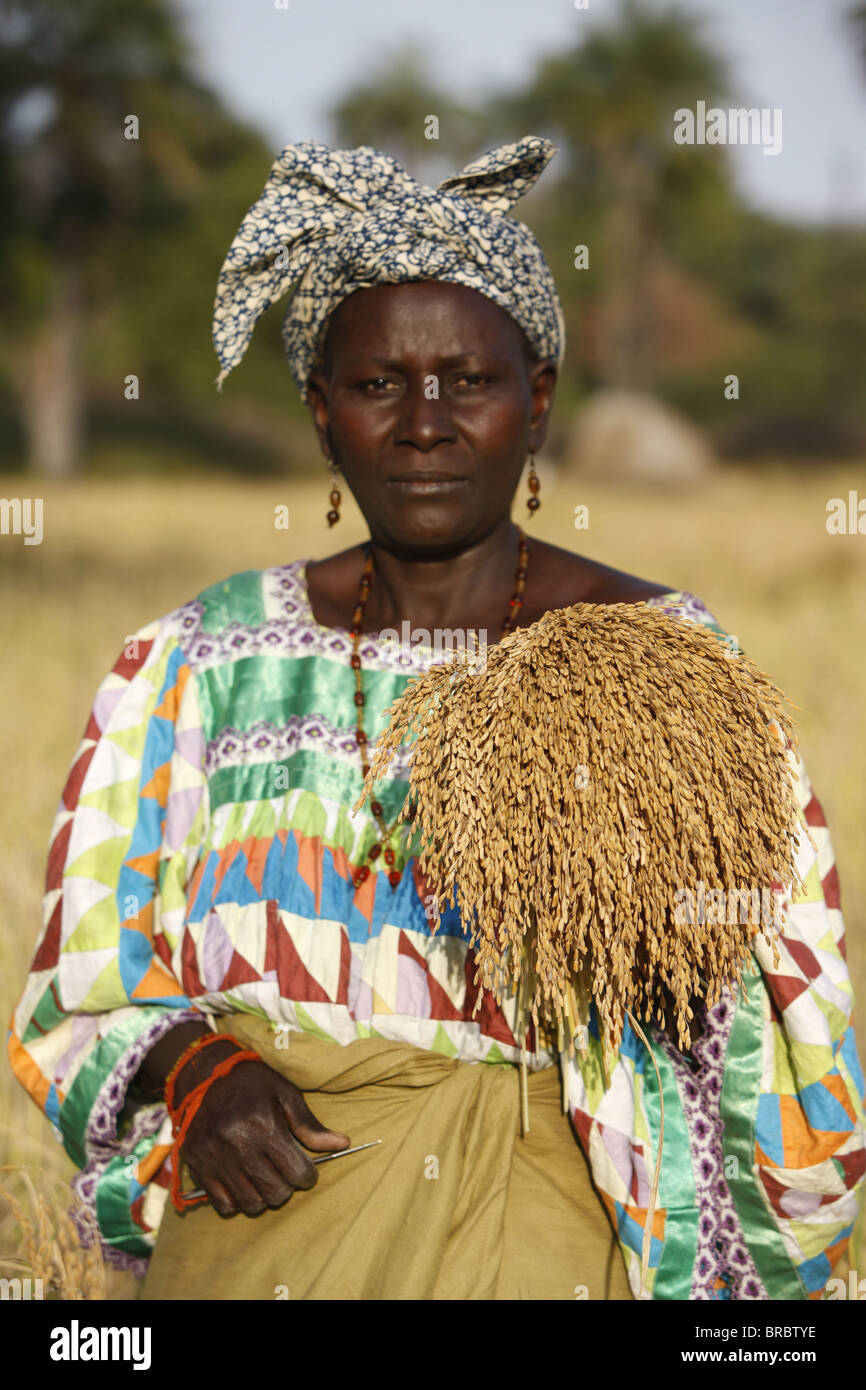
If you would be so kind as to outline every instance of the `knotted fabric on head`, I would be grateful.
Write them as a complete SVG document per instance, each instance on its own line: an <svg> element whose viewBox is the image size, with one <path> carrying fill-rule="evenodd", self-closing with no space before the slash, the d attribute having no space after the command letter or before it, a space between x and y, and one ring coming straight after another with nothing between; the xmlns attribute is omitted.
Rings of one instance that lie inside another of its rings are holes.
<svg viewBox="0 0 866 1390"><path fill-rule="evenodd" d="M318 362L328 320L339 303L354 291L381 284L433 279L466 286L482 293L511 315L523 330L535 354L561 362L565 338L562 310L551 273L536 238L524 224L503 214L534 184L556 150L552 142L533 136L494 149L433 188L417 183L390 157L370 147L339 151L313 141L288 146L275 161L261 197L244 218L220 272L214 311L213 340L221 366L217 388L246 352L257 319L273 303L294 289L283 324L283 337L291 371L306 401L308 377Z"/></svg>

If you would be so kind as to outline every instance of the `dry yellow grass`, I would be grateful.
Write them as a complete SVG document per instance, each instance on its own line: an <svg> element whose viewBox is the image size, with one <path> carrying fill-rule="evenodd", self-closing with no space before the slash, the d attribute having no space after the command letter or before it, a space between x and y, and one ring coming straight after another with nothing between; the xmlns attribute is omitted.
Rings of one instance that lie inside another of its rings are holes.
<svg viewBox="0 0 866 1390"><path fill-rule="evenodd" d="M47 842L62 783L83 731L95 688L119 654L125 636L231 572L330 552L361 540L365 530L349 499L343 498L344 519L332 533L325 525L329 479L324 466L315 484L181 478L39 486L45 504L43 545L25 548L21 537L0 536L0 567L6 593L0 619L3 660L0 664L0 754L5 792L0 805L0 1006L7 1020L24 983L40 922L40 900ZM801 708L796 727L801 751L833 834L861 1021L866 990L866 859L861 850L866 807L863 713L866 699L866 536L829 536L825 530L826 502L862 485L862 469L847 467L802 474L729 472L692 493L613 490L563 477L553 486L543 475L542 508L527 532L643 576L698 593L748 654ZM73 1169L41 1116L4 1065L0 1069L0 1162L38 1162L67 1178ZM0 496L22 496L25 480L3 478ZM574 507L589 506L589 530L574 530ZM290 507L289 531L275 529L274 507ZM526 516L521 494L515 516Z"/></svg>
<svg viewBox="0 0 866 1390"><path fill-rule="evenodd" d="M5 1278L30 1280L31 1296L67 1301L102 1300L106 1295L106 1275L95 1221L66 1183L49 1170L20 1166L0 1166L0 1270Z"/></svg>

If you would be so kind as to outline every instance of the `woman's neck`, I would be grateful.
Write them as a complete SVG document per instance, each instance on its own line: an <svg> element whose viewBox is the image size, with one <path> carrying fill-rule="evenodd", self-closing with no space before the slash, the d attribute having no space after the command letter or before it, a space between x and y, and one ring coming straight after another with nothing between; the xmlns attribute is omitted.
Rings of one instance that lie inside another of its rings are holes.
<svg viewBox="0 0 866 1390"><path fill-rule="evenodd" d="M433 559L402 556L384 546L373 544L374 570L365 614L364 629L373 632L398 627L407 620L413 629L440 630L461 627L488 628L490 640L496 640L509 610L509 601L514 591L519 558L519 536L517 526L507 517L495 530L476 544L454 555Z"/></svg>
<svg viewBox="0 0 866 1390"><path fill-rule="evenodd" d="M385 547L374 549L377 566L372 578L362 629L366 634L397 628L407 619L413 629L426 629L433 637L436 629L487 630L487 642L498 642L514 589L519 555L517 527L508 519L480 543L454 556L435 561L397 556ZM672 586L650 582L529 536L528 573L515 626L527 626L547 611L580 603L636 603L672 593ZM356 546L306 567L307 596L315 621L326 627L349 629L358 598L364 562L362 547Z"/></svg>

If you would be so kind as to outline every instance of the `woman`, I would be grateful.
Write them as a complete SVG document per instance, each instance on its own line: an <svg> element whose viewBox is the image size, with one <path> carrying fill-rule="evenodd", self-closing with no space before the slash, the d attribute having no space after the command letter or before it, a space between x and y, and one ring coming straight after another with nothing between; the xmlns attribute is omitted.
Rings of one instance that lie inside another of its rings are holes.
<svg viewBox="0 0 866 1390"><path fill-rule="evenodd" d="M146 1298L818 1298L848 1244L862 1199L863 1111L833 857L822 816L801 766L797 795L817 846L800 845L806 888L791 907L779 964L758 937L758 975L744 996L699 1013L689 1055L651 1030L664 1098L663 1164L645 1278L640 1266L660 1117L659 1086L645 1047L629 1028L606 1086L596 1040L566 1068L567 1117L550 1040L529 1030L531 1130L519 1137L515 1012L477 999L473 959L454 909L431 932L431 892L395 819L407 789L404 757L357 816L351 815L386 708L412 675L439 657L433 633L503 632L573 603L645 602L722 632L698 599L531 540L509 518L524 464L543 444L564 342L560 304L542 253L526 227L503 214L542 171L554 149L533 137L492 152L435 190L422 188L378 152L302 144L285 150L232 246L218 286L214 333L224 375L241 359L259 314L293 288L284 331L289 362L333 471L329 524L339 519L341 477L357 499L372 541L322 560L236 575L139 633L102 686L54 828L42 936L12 1032L14 1070L61 1132L112 1259L145 1272ZM313 1159L365 1144L371 1147L318 1167ZM409 648L384 634L409 624ZM528 510L540 501L532 469Z"/></svg>

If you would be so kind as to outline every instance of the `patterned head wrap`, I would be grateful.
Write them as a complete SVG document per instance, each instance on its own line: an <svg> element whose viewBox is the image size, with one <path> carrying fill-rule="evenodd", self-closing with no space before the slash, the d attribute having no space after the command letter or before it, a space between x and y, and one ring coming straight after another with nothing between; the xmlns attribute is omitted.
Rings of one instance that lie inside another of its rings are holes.
<svg viewBox="0 0 866 1390"><path fill-rule="evenodd" d="M294 289L282 327L288 363L305 401L308 376L317 364L328 321L337 304L355 291L380 284L432 279L468 286L493 300L519 324L537 355L561 362L566 338L561 308L551 272L535 237L523 223L503 215L536 181L556 150L552 142L533 136L494 149L433 188L417 183L390 157L369 147L337 151L313 140L288 146L275 161L261 197L245 216L220 272L214 311L213 339L221 367L217 388L246 352L257 319L272 303Z"/></svg>

